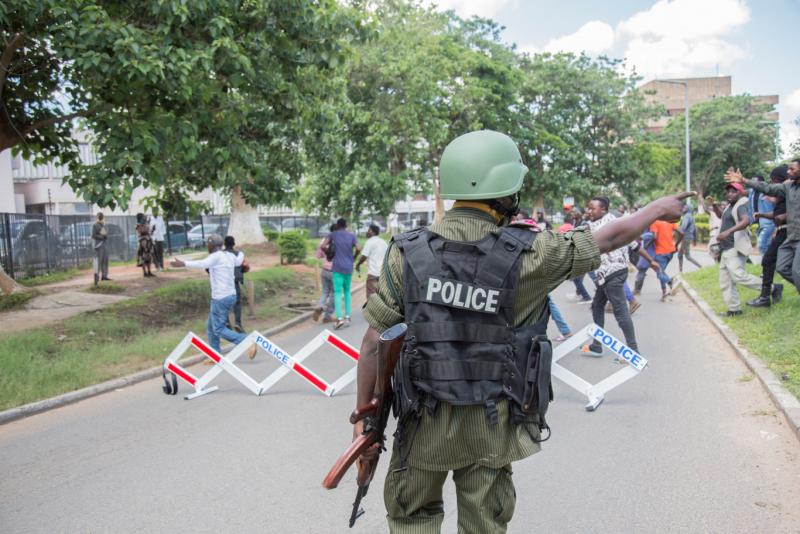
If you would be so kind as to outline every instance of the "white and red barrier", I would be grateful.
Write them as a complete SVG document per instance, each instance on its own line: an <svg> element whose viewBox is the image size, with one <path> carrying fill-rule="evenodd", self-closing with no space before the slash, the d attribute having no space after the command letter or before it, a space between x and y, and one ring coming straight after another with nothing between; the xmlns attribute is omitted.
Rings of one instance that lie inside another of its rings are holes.
<svg viewBox="0 0 800 534"><path fill-rule="evenodd" d="M647 360L603 329L595 324L590 323L554 349L551 372L552 375L579 392L587 396L588 403L585 407L587 411L594 411L604 399L606 393L630 379L638 375L648 364ZM626 362L622 368L596 384L592 384L558 364L559 360L575 349L580 347L587 340L591 342L596 340L622 360Z"/></svg>
<svg viewBox="0 0 800 534"><path fill-rule="evenodd" d="M351 383L356 378L356 366L330 384L301 362L325 344L332 346L354 363L358 361L358 350L348 343L327 330L324 330L304 346L293 356L257 331L251 333L226 356L217 352L198 336L189 332L164 361L164 369L193 387L195 391L184 398L191 399L217 390L218 386L209 385L222 371L226 372L259 397L290 372L294 372L326 396L331 396ZM235 364L236 360L250 348L254 344L279 361L282 365L259 384ZM202 376L198 378L178 363L178 359L192 346L217 364Z"/></svg>

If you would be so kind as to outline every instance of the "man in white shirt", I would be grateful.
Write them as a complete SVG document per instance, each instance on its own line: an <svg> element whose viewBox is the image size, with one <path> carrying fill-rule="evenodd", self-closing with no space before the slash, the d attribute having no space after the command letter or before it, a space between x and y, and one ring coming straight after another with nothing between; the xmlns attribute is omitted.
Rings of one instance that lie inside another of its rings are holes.
<svg viewBox="0 0 800 534"><path fill-rule="evenodd" d="M150 220L151 224L151 234L154 245L154 255L155 265L157 269L162 270L164 269L164 242L166 229L164 221L155 211Z"/></svg>
<svg viewBox="0 0 800 534"><path fill-rule="evenodd" d="M371 224L367 232L367 239L356 267L360 274L360 268L364 261L368 260L368 273L366 287L366 292L367 300L372 294L377 292L378 282L384 259L388 246L385 240L380 237L380 229L377 225Z"/></svg>
<svg viewBox="0 0 800 534"><path fill-rule="evenodd" d="M217 234L211 234L207 239L209 255L204 260L188 261L175 260L171 262L171 267L185 267L208 270L211 288L210 311L207 324L207 334L209 343L216 351L221 352L220 337L236 344L242 342L247 336L243 333L235 332L226 326L229 314L236 302L236 292L234 271L236 267L241 266L244 260L244 254L240 252L235 256L222 250L224 242L222 237ZM252 359L255 355L257 346L253 345L248 355Z"/></svg>

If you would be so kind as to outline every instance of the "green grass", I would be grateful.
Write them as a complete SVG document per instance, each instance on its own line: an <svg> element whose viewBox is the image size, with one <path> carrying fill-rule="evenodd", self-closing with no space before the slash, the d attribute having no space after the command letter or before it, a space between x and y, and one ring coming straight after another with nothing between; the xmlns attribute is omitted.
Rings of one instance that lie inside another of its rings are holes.
<svg viewBox="0 0 800 534"><path fill-rule="evenodd" d="M23 278L16 281L20 284L28 287L32 287L65 281L76 277L81 274L81 269L73 267L63 271L58 271L44 275L28 278Z"/></svg>
<svg viewBox="0 0 800 534"><path fill-rule="evenodd" d="M189 329L203 336L208 309L209 287L207 280L188 280L166 286L94 312L88 312L49 326L0 337L0 359L3 363L3 371L0 375L0 410L9 408L77 389L159 364ZM246 327L251 328L273 324L295 315L279 308L285 302L309 300L314 296L313 281L280 266L247 274L247 279L255 281L256 319L247 320L247 308L243 310Z"/></svg>
<svg viewBox="0 0 800 534"><path fill-rule="evenodd" d="M800 399L800 344L797 339L800 328L800 297L790 284L781 279L785 289L782 302L769 308L750 308L743 303L758 296L758 292L744 288L738 288L744 314L736 317L722 319L736 334L749 351L761 358L778 377L788 376L788 380L781 380L782 384ZM727 310L722 298L718 280L718 266L714 265L685 275L687 281L717 313ZM761 266L747 264L747 270L760 277Z"/></svg>
<svg viewBox="0 0 800 534"><path fill-rule="evenodd" d="M39 295L38 291L32 290L27 290L14 293L7 295L0 295L0 311L10 311L23 308L26 303L35 297Z"/></svg>

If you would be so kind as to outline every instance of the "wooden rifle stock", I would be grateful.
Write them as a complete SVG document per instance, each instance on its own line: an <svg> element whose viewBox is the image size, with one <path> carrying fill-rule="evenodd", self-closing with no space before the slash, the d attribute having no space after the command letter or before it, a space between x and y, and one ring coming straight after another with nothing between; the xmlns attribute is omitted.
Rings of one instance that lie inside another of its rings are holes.
<svg viewBox="0 0 800 534"><path fill-rule="evenodd" d="M360 420L365 419L363 434L353 441L335 463L323 481L323 487L327 489L336 488L339 482L351 465L363 454L376 443L380 444L379 455L383 448L384 434L391 408L393 397L391 379L400 356L407 328L406 323L400 323L383 332L379 339L377 361L377 377L373 399L366 405L355 409L350 416L350 421L353 425ZM378 461L377 455L375 459L365 464L360 462L357 480L360 495L363 496L374 474ZM359 498L353 506L357 507Z"/></svg>

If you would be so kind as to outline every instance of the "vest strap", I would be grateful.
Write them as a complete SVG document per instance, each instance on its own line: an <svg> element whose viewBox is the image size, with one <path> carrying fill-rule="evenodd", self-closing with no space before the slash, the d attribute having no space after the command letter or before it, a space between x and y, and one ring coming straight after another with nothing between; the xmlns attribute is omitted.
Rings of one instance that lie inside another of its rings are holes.
<svg viewBox="0 0 800 534"><path fill-rule="evenodd" d="M507 367L500 362L476 361L462 361L450 360L448 361L420 361L415 367L415 374L417 378L447 381L458 380L486 380L497 381L502 379Z"/></svg>
<svg viewBox="0 0 800 534"><path fill-rule="evenodd" d="M447 321L439 322L413 323L410 326L419 343L451 341L466 342L477 342L503 344L512 343L514 338L514 332L509 328L503 326L474 323Z"/></svg>
<svg viewBox="0 0 800 534"><path fill-rule="evenodd" d="M498 233L498 237L489 253L481 263L476 282L477 285L486 285L494 287L501 287L507 276L514 268L517 260L524 251L530 249L531 245L537 234L527 229L509 228L504 228Z"/></svg>

